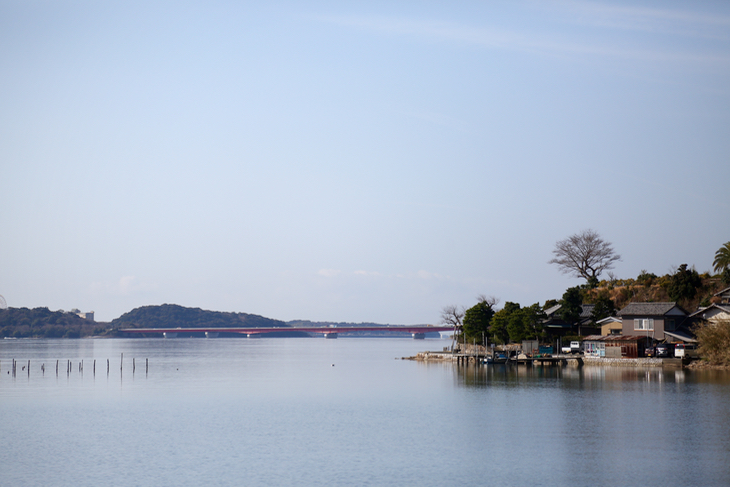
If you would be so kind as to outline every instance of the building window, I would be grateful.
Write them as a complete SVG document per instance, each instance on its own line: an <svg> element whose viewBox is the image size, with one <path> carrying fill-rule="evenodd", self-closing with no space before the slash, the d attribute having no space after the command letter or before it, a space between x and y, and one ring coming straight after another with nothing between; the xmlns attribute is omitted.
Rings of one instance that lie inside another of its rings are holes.
<svg viewBox="0 0 730 487"><path fill-rule="evenodd" d="M634 330L654 330L654 320L652 319L636 319L635 317L634 322Z"/></svg>

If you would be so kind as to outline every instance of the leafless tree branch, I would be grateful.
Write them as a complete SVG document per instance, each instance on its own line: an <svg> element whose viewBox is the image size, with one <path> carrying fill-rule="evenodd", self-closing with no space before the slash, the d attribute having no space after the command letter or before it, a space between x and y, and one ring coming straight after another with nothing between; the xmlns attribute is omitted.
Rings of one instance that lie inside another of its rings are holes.
<svg viewBox="0 0 730 487"><path fill-rule="evenodd" d="M588 229L557 242L553 251L554 257L548 263L557 265L562 273L584 278L588 280L595 279L605 270L612 269L615 262L621 260L621 256L615 253L611 243L604 241L596 231Z"/></svg>

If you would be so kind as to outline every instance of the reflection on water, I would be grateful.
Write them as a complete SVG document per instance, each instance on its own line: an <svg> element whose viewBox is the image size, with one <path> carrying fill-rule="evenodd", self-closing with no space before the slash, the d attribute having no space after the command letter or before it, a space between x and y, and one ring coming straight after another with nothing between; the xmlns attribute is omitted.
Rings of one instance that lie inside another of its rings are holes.
<svg viewBox="0 0 730 487"><path fill-rule="evenodd" d="M0 424L0 478L3 485L59 485L89 486L104 485L394 485L426 486L488 484L560 486L573 483L600 486L659 484L677 486L730 485L730 373L656 368L593 367L457 366L450 363L427 363L399 360L428 348L439 350L449 342L396 339L291 339L75 340L19 340L0 344L0 405L4 419ZM23 364L31 360L31 374L7 374L12 358ZM52 368L57 360L62 364L58 378ZM140 365L149 357L149 373ZM89 371L94 359L97 363L96 375ZM75 365L66 373L68 359Z"/></svg>
<svg viewBox="0 0 730 487"><path fill-rule="evenodd" d="M469 387L483 387L499 385L506 386L526 386L558 382L565 387L585 386L592 383L604 385L608 382L629 383L683 383L690 378L693 383L704 384L713 384L719 386L730 386L730 372L721 370L694 370L678 368L602 366L535 366L513 365L471 365L453 368L460 384Z"/></svg>

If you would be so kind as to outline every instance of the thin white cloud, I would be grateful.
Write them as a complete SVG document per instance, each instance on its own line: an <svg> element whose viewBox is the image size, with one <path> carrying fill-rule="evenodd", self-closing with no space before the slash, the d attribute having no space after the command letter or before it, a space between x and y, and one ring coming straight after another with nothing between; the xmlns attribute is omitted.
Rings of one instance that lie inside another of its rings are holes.
<svg viewBox="0 0 730 487"><path fill-rule="evenodd" d="M341 273L341 271L336 269L321 269L318 271L318 275L325 277L332 278L330 277L335 277Z"/></svg>
<svg viewBox="0 0 730 487"><path fill-rule="evenodd" d="M568 1L558 2L557 5L572 14L573 18L584 23L611 28L652 32L662 32L675 34L728 40L727 29L730 25L730 16L692 12L684 10L664 9L611 4L599 2L581 1ZM716 31L717 26L722 30Z"/></svg>
<svg viewBox="0 0 730 487"><path fill-rule="evenodd" d="M353 273L358 276L362 276L377 277L381 275L378 271L374 271L357 270Z"/></svg>
<svg viewBox="0 0 730 487"><path fill-rule="evenodd" d="M574 33L572 37L562 32L559 25L555 25L552 33L537 32L532 29L509 29L493 26L476 27L450 22L370 16L329 16L317 16L320 21L338 25L405 36L418 37L432 41L453 42L478 46L488 49L511 50L538 54L603 56L623 59L684 62L729 63L730 58L725 47L717 53L699 49L664 49L653 47L644 47L637 42L618 45L614 42L598 40L595 36L587 40ZM608 26L625 29L631 28L649 30L648 21L640 22L635 18L642 13L644 19L649 18L660 19L663 11L665 18L679 21L684 18L682 14L669 11L637 10L602 9L602 4L572 2L567 5L584 13L573 17L577 23ZM687 14L686 18L698 22L706 17ZM664 32L673 33L676 27L664 28ZM655 20L653 29L658 30L661 26ZM727 19L722 18L717 25L723 26ZM690 32L689 26L685 31Z"/></svg>

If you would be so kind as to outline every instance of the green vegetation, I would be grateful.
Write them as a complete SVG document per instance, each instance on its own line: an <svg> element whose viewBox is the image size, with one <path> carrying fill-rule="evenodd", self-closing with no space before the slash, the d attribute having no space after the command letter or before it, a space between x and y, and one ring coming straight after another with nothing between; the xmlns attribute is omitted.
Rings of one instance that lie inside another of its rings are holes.
<svg viewBox="0 0 730 487"><path fill-rule="evenodd" d="M246 313L240 313L209 311L198 308L189 308L172 304L165 304L157 306L148 306L137 308L124 314L110 323L111 327L115 329L122 328L129 328L202 327L218 327L222 328L231 327L287 327L288 325L284 322Z"/></svg>
<svg viewBox="0 0 730 487"><path fill-rule="evenodd" d="M713 263L714 269L716 273L720 273L726 269L730 268L730 242L726 242L716 253Z"/></svg>
<svg viewBox="0 0 730 487"><path fill-rule="evenodd" d="M527 339L538 339L542 338L542 322L545 317L542 307L537 303L525 308L521 308L519 303L506 302L504 308L495 313L490 328L490 332L492 340L497 343L520 342Z"/></svg>
<svg viewBox="0 0 730 487"><path fill-rule="evenodd" d="M702 280L695 269L687 269L687 264L681 264L678 269L671 277L667 286L667 292L671 301L690 300L697 294L697 290L702 284Z"/></svg>
<svg viewBox="0 0 730 487"><path fill-rule="evenodd" d="M11 308L0 310L0 337L31 338L78 338L92 336L118 336L117 329L122 328L209 327L282 327L286 329L289 325L281 321L250 314L208 311L197 308L187 308L176 305L165 304L158 306L148 306L137 308L108 323L101 323L85 320L74 313L59 311L52 312L47 308Z"/></svg>
<svg viewBox="0 0 730 487"><path fill-rule="evenodd" d="M698 341L698 353L709 365L730 366L730 320L718 320L699 323L693 328Z"/></svg>
<svg viewBox="0 0 730 487"><path fill-rule="evenodd" d="M604 291L598 293L598 297L593 304L595 305L591 314L591 320L593 324L595 324L602 319L615 315L617 311L613 300L609 297L608 292Z"/></svg>
<svg viewBox="0 0 730 487"><path fill-rule="evenodd" d="M582 310L582 306L584 299L582 291L580 287L571 287L565 291L561 300L560 303L562 305L558 313L563 320L568 323L573 323L579 320Z"/></svg>
<svg viewBox="0 0 730 487"><path fill-rule="evenodd" d="M548 299L541 308L537 303L524 309L517 303L507 301L503 309L495 310L496 298L487 305L481 302L464 312L462 308L454 305L443 308L442 323L454 325L458 341L483 344L482 334L487 335L491 343L505 344L534 338L548 340L556 337L542 327L545 317L543 311L557 304L562 305L554 317L570 324L580 322L584 304L594 304L589 321L581 321L590 327L606 317L615 316L617 312L631 302L675 302L690 313L700 306L707 306L720 300L714 295L730 283L730 241L715 253L714 270L720 275L700 274L686 264L680 265L675 272L660 276L643 269L636 278L618 279L609 272L609 279L598 282L597 277L621 258L608 242L603 241L595 231L587 230L558 242L553 252L554 256L550 263L558 265L563 273L586 279L585 284L567 289L560 300ZM571 332L582 334L578 328Z"/></svg>
<svg viewBox="0 0 730 487"><path fill-rule="evenodd" d="M485 339L489 337L489 329L491 320L495 313L493 307L497 301L493 298L480 297L477 304L465 311L463 319L462 330L463 337L466 343L477 343L483 346Z"/></svg>
<svg viewBox="0 0 730 487"><path fill-rule="evenodd" d="M720 274L723 283L729 285L730 285L730 242L726 242L715 254L715 257L713 263L714 269L716 273Z"/></svg>
<svg viewBox="0 0 730 487"><path fill-rule="evenodd" d="M9 308L0 310L0 337L26 338L30 337L39 338L78 338L84 336L100 335L106 333L106 328L97 323L85 320L74 313L61 311L50 311L47 307L30 309L26 308Z"/></svg>

